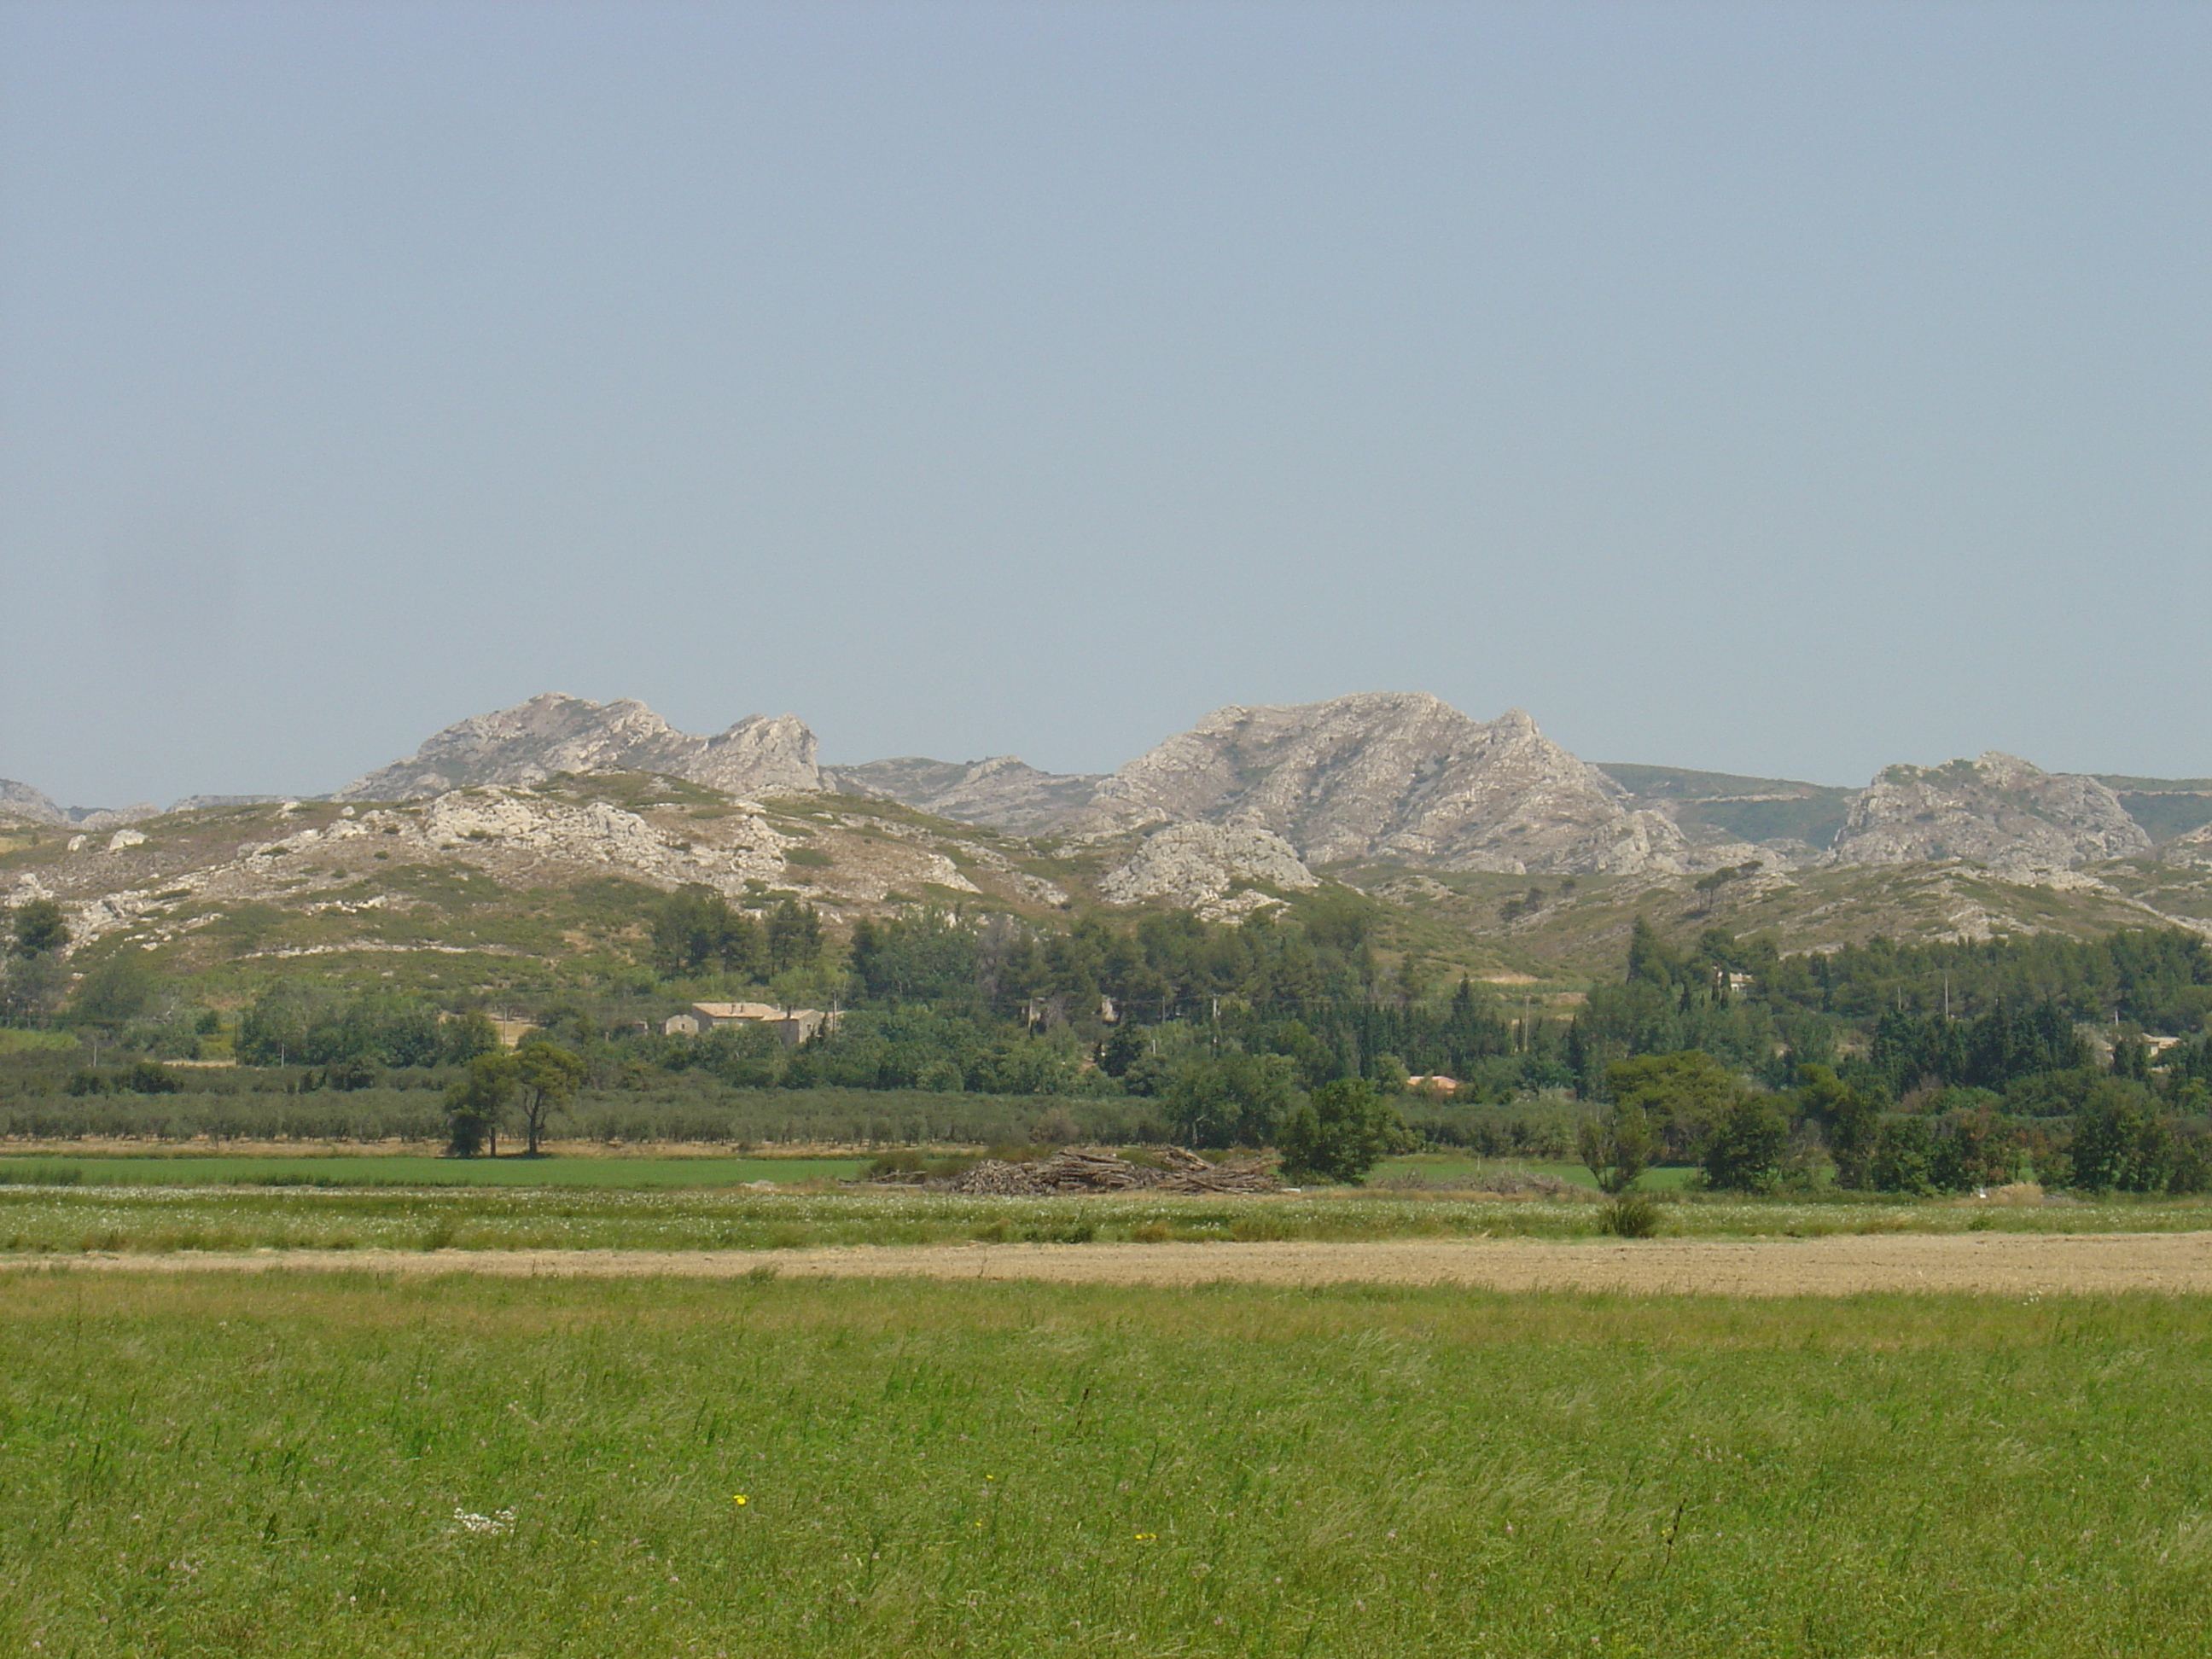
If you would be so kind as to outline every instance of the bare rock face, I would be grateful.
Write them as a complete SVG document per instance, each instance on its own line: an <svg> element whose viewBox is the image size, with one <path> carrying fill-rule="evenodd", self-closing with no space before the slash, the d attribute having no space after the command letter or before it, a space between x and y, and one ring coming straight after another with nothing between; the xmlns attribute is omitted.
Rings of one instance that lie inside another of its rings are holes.
<svg viewBox="0 0 2212 1659"><path fill-rule="evenodd" d="M1263 882L1279 889L1303 890L1319 884L1288 843L1270 831L1253 826L1188 823L1172 825L1149 836L1126 862L1104 878L1100 891L1108 902L1121 905L1161 901L1195 910L1210 919L1224 919L1276 902L1263 893L1235 890L1242 883Z"/></svg>
<svg viewBox="0 0 2212 1659"><path fill-rule="evenodd" d="M885 797L940 817L1024 833L1048 831L1071 822L1090 806L1102 778L1095 775L1057 775L1041 770L1010 755L960 764L912 757L824 771L830 785L842 793Z"/></svg>
<svg viewBox="0 0 2212 1659"><path fill-rule="evenodd" d="M125 807L114 809L70 809L69 814L71 822L87 830L100 830L133 823L160 816L162 809L150 802L138 802Z"/></svg>
<svg viewBox="0 0 2212 1659"><path fill-rule="evenodd" d="M2162 853L2167 861L2203 867L2212 867L2212 823L2208 823L2179 836L2166 844Z"/></svg>
<svg viewBox="0 0 2212 1659"><path fill-rule="evenodd" d="M62 824L70 822L69 817L60 806L42 792L30 786L12 780L0 779L0 816L39 823Z"/></svg>
<svg viewBox="0 0 2212 1659"><path fill-rule="evenodd" d="M2110 788L2090 776L2048 774L2016 757L1990 750L1975 760L1955 760L1936 768L1891 766L1854 799L1830 858L1839 864L1896 864L1965 858L2008 867L2060 867L2148 853L2154 843Z"/></svg>
<svg viewBox="0 0 2212 1659"><path fill-rule="evenodd" d="M667 771L736 796L816 792L826 787L816 762L817 741L811 729L795 715L786 714L775 716L749 715L714 737L684 741L699 745L681 766L648 769Z"/></svg>
<svg viewBox="0 0 2212 1659"><path fill-rule="evenodd" d="M195 811L202 809L272 804L286 799L283 796L264 793L244 794L200 794L185 797L173 802L168 810L173 812Z"/></svg>
<svg viewBox="0 0 2212 1659"><path fill-rule="evenodd" d="M1098 787L1090 826L1197 820L1255 826L1280 836L1309 862L1371 858L1442 868L1520 872L1680 871L1706 862L1664 814L1632 810L1620 787L1543 736L1526 713L1516 709L1491 722L1477 721L1427 694L1367 693L1302 706L1226 707L1125 766Z"/></svg>
<svg viewBox="0 0 2212 1659"><path fill-rule="evenodd" d="M150 803L141 802L119 809L61 807L42 792L20 782L0 778L0 819L58 825L73 825L90 830L110 829L158 816L161 809Z"/></svg>
<svg viewBox="0 0 2212 1659"><path fill-rule="evenodd" d="M434 735L411 757L353 781L333 798L351 800L417 799L461 787L532 785L559 773L641 770L678 776L735 794L810 792L823 787L812 732L793 715L749 716L714 738L680 732L644 704L630 698L604 704L556 694L544 694L516 707L466 719Z"/></svg>

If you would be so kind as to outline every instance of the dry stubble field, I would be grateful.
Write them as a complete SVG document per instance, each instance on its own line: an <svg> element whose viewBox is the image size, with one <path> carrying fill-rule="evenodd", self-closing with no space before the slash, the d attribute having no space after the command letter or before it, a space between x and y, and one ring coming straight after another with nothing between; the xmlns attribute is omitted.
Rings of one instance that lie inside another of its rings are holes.
<svg viewBox="0 0 2212 1659"><path fill-rule="evenodd" d="M1786 1297L1910 1291L2005 1294L2212 1293L2212 1232L2058 1235L1990 1232L1829 1236L1810 1238L1554 1242L1529 1239L1221 1243L860 1246L775 1251L620 1250L267 1250L251 1253L86 1254L58 1259L61 1266L96 1271L173 1273L315 1269L417 1276L459 1273L522 1278L762 1277L1034 1280L1066 1284L1177 1286L1230 1283L1280 1285L1453 1285L1504 1291L1576 1290L1631 1293Z"/></svg>

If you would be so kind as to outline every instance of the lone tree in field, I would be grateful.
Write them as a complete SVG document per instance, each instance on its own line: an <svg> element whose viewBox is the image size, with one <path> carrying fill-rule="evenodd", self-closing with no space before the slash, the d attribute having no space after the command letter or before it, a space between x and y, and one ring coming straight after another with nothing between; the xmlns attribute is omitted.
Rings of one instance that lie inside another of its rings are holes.
<svg viewBox="0 0 2212 1659"><path fill-rule="evenodd" d="M1646 1113L1632 1100L1617 1103L1605 1121L1586 1121L1578 1132L1578 1153L1602 1192L1616 1197L1631 1190L1650 1165L1656 1143Z"/></svg>
<svg viewBox="0 0 2212 1659"><path fill-rule="evenodd" d="M1871 1164L1876 1153L1881 1126L1881 1104L1874 1097L1842 1082L1832 1068L1823 1065L1808 1064L1800 1067L1796 1096L1799 1112L1819 1126L1835 1165L1837 1184L1846 1188L1862 1188L1869 1184Z"/></svg>
<svg viewBox="0 0 2212 1659"><path fill-rule="evenodd" d="M527 1156L538 1156L544 1130L553 1112L575 1096L587 1073L586 1061L574 1051L549 1042L528 1040L513 1054Z"/></svg>
<svg viewBox="0 0 2212 1659"><path fill-rule="evenodd" d="M1652 1158L1680 1160L1694 1153L1731 1114L1747 1093L1741 1079L1725 1065L1703 1051L1694 1049L1642 1056L1612 1063L1606 1070L1609 1094L1620 1104L1633 1104L1645 1115L1653 1140Z"/></svg>
<svg viewBox="0 0 2212 1659"><path fill-rule="evenodd" d="M1712 1188L1753 1193L1770 1193L1778 1184L1789 1141L1789 1125L1779 1109L1768 1099L1745 1093L1707 1135L1702 1161L1706 1181Z"/></svg>
<svg viewBox="0 0 2212 1659"><path fill-rule="evenodd" d="M496 1157L496 1139L501 1122L514 1101L518 1085L518 1070L514 1055L495 1051L479 1054L470 1060L465 1076L447 1088L443 1102L448 1125L448 1156L475 1157L488 1148Z"/></svg>
<svg viewBox="0 0 2212 1659"><path fill-rule="evenodd" d="M1212 1147L1262 1145L1273 1140L1295 1099L1292 1063L1283 1056L1228 1052L1193 1056L1176 1068L1162 1098L1170 1123L1186 1145Z"/></svg>
<svg viewBox="0 0 2212 1659"><path fill-rule="evenodd" d="M1319 1178L1358 1185L1383 1156L1400 1148L1407 1134L1400 1115L1369 1081L1353 1079L1324 1082L1287 1115L1276 1141L1287 1174L1295 1178Z"/></svg>

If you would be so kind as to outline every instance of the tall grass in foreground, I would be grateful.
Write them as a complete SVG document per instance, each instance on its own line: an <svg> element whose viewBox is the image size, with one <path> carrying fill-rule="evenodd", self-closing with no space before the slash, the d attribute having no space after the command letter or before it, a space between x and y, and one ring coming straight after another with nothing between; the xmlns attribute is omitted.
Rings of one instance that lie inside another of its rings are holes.
<svg viewBox="0 0 2212 1659"><path fill-rule="evenodd" d="M2197 1654L2212 1605L2212 1460L2199 1433L2212 1306L2197 1301L1872 1297L1814 1304L1382 1290L1147 1291L991 1284L380 1281L368 1276L84 1279L27 1272L0 1278L0 1647L52 1655L1578 1655Z"/></svg>

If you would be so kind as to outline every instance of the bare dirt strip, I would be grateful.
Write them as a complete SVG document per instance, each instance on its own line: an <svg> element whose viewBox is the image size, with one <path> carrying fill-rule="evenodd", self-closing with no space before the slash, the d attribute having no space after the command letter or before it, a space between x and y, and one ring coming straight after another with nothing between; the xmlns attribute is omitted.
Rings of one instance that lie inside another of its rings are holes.
<svg viewBox="0 0 2212 1659"><path fill-rule="evenodd" d="M944 1245L725 1252L275 1250L243 1254L88 1255L28 1260L21 1265L85 1271L168 1273L211 1271L331 1270L402 1275L466 1273L521 1277L634 1277L738 1278L768 1268L784 1277L894 1277L1181 1286L1225 1282L1303 1285L1352 1283L1456 1285L1498 1290L1570 1290L1746 1296L1840 1296L1875 1291L2212 1293L2212 1232L2067 1235L2006 1233L1563 1243L1540 1240Z"/></svg>

